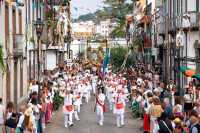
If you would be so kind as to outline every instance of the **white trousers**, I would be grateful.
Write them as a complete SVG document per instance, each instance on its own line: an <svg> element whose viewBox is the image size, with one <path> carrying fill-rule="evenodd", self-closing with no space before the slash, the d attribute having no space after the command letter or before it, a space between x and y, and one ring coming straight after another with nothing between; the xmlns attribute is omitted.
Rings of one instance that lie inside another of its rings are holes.
<svg viewBox="0 0 200 133"><path fill-rule="evenodd" d="M116 114L116 117L117 127L123 126L124 124L124 114L123 113L121 114Z"/></svg>
<svg viewBox="0 0 200 133"><path fill-rule="evenodd" d="M79 120L79 118L77 110L75 110L74 113L75 119L78 120Z"/></svg>
<svg viewBox="0 0 200 133"><path fill-rule="evenodd" d="M97 105L96 110L98 121L100 125L103 125L104 119L103 108L101 106Z"/></svg>
<svg viewBox="0 0 200 133"><path fill-rule="evenodd" d="M78 105L76 105L76 109L79 114L80 112L80 104Z"/></svg>
<svg viewBox="0 0 200 133"><path fill-rule="evenodd" d="M109 105L110 111L112 111L114 106L114 103L111 101L109 101Z"/></svg>
<svg viewBox="0 0 200 133"><path fill-rule="evenodd" d="M83 96L85 99L87 104L89 101L89 94L87 93L86 95L86 92Z"/></svg>
<svg viewBox="0 0 200 133"><path fill-rule="evenodd" d="M96 92L96 83L94 82L92 82L92 89L94 95Z"/></svg>
<svg viewBox="0 0 200 133"><path fill-rule="evenodd" d="M65 127L68 127L68 125L72 125L73 124L73 120L72 116L73 118L73 113L68 113L70 114L65 114L64 117L64 123Z"/></svg>

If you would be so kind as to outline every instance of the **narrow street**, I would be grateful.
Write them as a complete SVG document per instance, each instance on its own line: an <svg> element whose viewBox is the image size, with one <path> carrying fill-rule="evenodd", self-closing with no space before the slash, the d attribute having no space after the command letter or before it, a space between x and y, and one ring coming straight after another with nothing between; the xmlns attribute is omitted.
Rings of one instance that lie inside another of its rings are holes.
<svg viewBox="0 0 200 133"><path fill-rule="evenodd" d="M45 130L45 133L69 133L124 133L122 132L129 133L140 133L141 131L140 132L139 128L142 122L141 121L141 120L134 119L128 109L126 110L125 117L125 127L121 128L117 128L115 124L116 123L115 118L115 117L112 112L106 112L105 115L105 121L103 126L102 127L98 125L96 119L96 115L93 110L94 110L94 103L92 98L91 100L88 104L84 103L81 109L80 119L82 120L78 121L75 121L75 125L73 127L66 129L63 124L64 118L61 109L54 117L53 122L49 124Z"/></svg>

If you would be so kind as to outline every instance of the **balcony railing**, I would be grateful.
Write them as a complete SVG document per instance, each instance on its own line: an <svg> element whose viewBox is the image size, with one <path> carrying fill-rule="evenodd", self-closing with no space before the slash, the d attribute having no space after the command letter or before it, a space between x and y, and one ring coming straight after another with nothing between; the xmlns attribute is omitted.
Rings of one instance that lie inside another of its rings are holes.
<svg viewBox="0 0 200 133"><path fill-rule="evenodd" d="M22 55L23 53L24 38L23 34L14 34L16 35L12 35L14 36L14 40L12 41L14 41L13 52L14 55Z"/></svg>
<svg viewBox="0 0 200 133"><path fill-rule="evenodd" d="M161 22L157 23L157 27L156 25L157 29L156 30L159 35L161 35L165 34L166 25L165 22Z"/></svg>
<svg viewBox="0 0 200 133"><path fill-rule="evenodd" d="M199 15L200 13L196 12L188 12L187 14L180 16L179 16L176 18L176 22L177 28L192 28L190 29L194 28L198 28L199 26L200 17Z"/></svg>
<svg viewBox="0 0 200 133"><path fill-rule="evenodd" d="M176 19L174 18L169 18L168 20L168 24L169 32L172 32L176 30ZM167 27L166 26L166 28L167 28Z"/></svg>

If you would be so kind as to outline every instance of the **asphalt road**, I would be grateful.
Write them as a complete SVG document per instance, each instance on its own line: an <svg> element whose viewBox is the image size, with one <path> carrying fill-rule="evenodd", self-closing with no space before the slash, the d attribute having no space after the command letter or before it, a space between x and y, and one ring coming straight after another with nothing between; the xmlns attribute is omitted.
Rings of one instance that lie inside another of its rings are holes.
<svg viewBox="0 0 200 133"><path fill-rule="evenodd" d="M92 100L87 104L85 102L81 108L81 114L79 115L81 120L79 121L74 121L74 126L69 128L65 128L63 123L64 119L62 112L62 110L58 111L54 116L53 121L49 124L47 126L45 130L45 133L141 133L143 132L138 129L141 127L142 121L137 119L134 119L131 114L129 109L126 109L125 118L125 127L120 128L116 127L116 122L115 115L111 112L106 112L104 116L104 124L103 126L99 126L96 120L96 115L94 111L94 99L90 99Z"/></svg>

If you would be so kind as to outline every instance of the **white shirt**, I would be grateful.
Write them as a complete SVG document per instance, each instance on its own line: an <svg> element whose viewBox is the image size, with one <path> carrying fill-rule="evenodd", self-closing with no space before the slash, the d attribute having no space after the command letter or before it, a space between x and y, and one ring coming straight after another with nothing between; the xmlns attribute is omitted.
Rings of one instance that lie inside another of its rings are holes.
<svg viewBox="0 0 200 133"><path fill-rule="evenodd" d="M106 96L102 93L101 92L98 96L98 100L100 103L100 104L104 105L105 97ZM98 103L97 102L97 104L98 104Z"/></svg>
<svg viewBox="0 0 200 133"><path fill-rule="evenodd" d="M3 115L5 112L5 107L2 105L0 105L0 124L4 124L4 119Z"/></svg>
<svg viewBox="0 0 200 133"><path fill-rule="evenodd" d="M22 114L19 119L17 126L17 127L21 127L24 120L24 115Z"/></svg>
<svg viewBox="0 0 200 133"><path fill-rule="evenodd" d="M142 78L138 78L137 81L137 85L142 85L143 81Z"/></svg>
<svg viewBox="0 0 200 133"><path fill-rule="evenodd" d="M69 94L65 96L64 101L64 105L72 105L73 95L71 94Z"/></svg>
<svg viewBox="0 0 200 133"><path fill-rule="evenodd" d="M30 88L32 93L35 92L39 93L38 92L39 88L38 85L32 85L31 88Z"/></svg>

